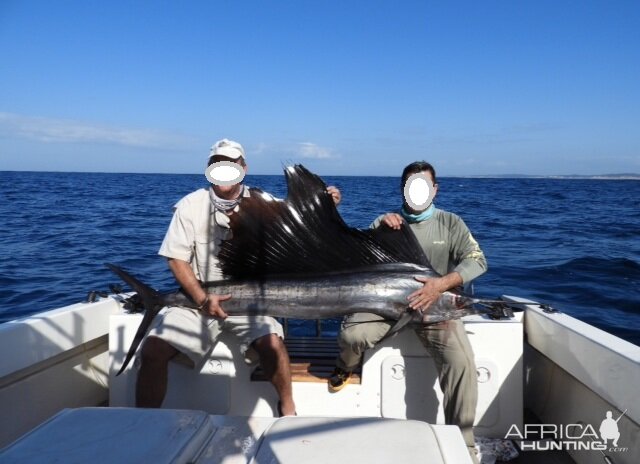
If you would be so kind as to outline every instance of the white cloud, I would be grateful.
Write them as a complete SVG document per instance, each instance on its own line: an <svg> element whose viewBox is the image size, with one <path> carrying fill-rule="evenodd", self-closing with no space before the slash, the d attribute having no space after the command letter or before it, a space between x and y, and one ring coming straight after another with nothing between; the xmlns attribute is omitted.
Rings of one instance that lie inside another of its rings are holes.
<svg viewBox="0 0 640 464"><path fill-rule="evenodd" d="M155 130L122 128L71 120L26 116L10 113L0 112L0 134L16 137L30 139L48 143L83 143L90 142L115 144L134 147L174 149L182 148L191 144L192 140L184 136Z"/></svg>
<svg viewBox="0 0 640 464"><path fill-rule="evenodd" d="M310 142L303 143L298 143L298 153L302 158L313 159L322 159L335 158L335 156L331 149L326 148Z"/></svg>
<svg viewBox="0 0 640 464"><path fill-rule="evenodd" d="M295 158L312 159L332 159L339 158L339 155L329 148L323 147L311 142L293 143L282 143L270 144L261 142L254 146L254 147L250 154L262 155L263 154L273 154L291 156Z"/></svg>

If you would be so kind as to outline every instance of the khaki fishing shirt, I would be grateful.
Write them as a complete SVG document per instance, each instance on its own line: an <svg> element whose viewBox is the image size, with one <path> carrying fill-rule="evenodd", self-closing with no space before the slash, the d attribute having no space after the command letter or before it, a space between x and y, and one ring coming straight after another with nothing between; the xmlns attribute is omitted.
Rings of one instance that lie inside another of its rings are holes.
<svg viewBox="0 0 640 464"><path fill-rule="evenodd" d="M161 246L158 254L164 257L178 259L190 263L197 278L202 282L221 280L223 276L217 257L222 241L229 237L230 229L219 225L215 218L215 208L211 201L208 189L203 188L189 194L176 203L174 207L174 214ZM250 194L249 188L244 188L244 197Z"/></svg>

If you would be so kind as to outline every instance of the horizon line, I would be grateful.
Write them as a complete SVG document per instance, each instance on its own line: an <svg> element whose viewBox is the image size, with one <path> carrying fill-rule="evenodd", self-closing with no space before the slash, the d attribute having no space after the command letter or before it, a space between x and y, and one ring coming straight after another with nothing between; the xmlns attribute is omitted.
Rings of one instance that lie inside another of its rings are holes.
<svg viewBox="0 0 640 464"><path fill-rule="evenodd" d="M610 173L588 174L532 174L511 173L507 174L478 174L456 175L448 175L438 174L438 178L590 178L619 179L621 180L640 179L640 173ZM0 170L0 173L9 172L39 173L52 174L58 173L79 174L133 174L156 175L203 175L199 173L154 172L118 171L63 171L41 170ZM396 178L401 175L360 175L338 174L322 174L323 176L338 177L383 177ZM252 173L247 176L279 176L283 173L273 174L258 174Z"/></svg>

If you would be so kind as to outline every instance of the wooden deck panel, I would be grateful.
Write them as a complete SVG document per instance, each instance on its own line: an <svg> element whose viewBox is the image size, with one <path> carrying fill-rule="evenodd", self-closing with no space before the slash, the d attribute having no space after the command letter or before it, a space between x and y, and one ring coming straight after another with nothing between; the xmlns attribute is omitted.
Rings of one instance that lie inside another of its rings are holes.
<svg viewBox="0 0 640 464"><path fill-rule="evenodd" d="M285 339L285 343L290 357L292 380L296 382L316 382L325 383L333 370L335 366L335 362L339 352L339 349L335 338L307 337L294 337ZM266 381L262 367L257 367L252 374L251 380L256 381ZM359 366L354 372L349 382L352 384L360 384L361 381L360 376L361 370Z"/></svg>

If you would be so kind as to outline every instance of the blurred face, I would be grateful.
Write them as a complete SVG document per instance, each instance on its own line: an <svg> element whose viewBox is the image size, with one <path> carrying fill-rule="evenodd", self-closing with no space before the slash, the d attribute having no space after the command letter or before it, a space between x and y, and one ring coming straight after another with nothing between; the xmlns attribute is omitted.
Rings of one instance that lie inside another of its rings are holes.
<svg viewBox="0 0 640 464"><path fill-rule="evenodd" d="M247 166L242 158L234 159L218 155L212 157L205 173L208 180L213 184L213 188L216 194L223 198L233 198L239 194L241 183L247 171Z"/></svg>
<svg viewBox="0 0 640 464"><path fill-rule="evenodd" d="M433 176L428 170L410 175L407 179L404 185L403 191L404 203L405 209L412 213L419 213L430 207L436 195L438 187L433 181Z"/></svg>

